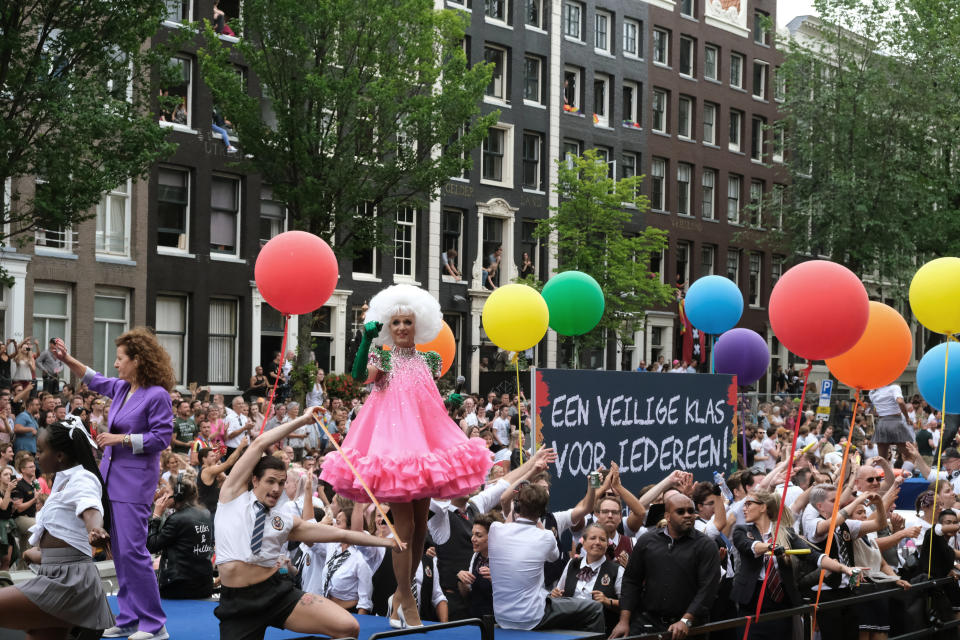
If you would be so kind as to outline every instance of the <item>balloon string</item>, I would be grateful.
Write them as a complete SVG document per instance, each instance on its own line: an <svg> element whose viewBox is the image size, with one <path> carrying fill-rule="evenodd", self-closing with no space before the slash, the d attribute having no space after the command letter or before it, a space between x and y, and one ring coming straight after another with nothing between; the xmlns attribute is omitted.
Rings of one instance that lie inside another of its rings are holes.
<svg viewBox="0 0 960 640"><path fill-rule="evenodd" d="M937 500L940 479L944 430L946 407L947 381L950 343L953 339L952 333L947 335L944 368L944 382L942 394L940 429L940 433L938 441L937 463L935 481L933 503L931 514L931 527L933 527L936 517ZM928 558L928 579L930 578L932 566L932 541Z"/></svg>
<svg viewBox="0 0 960 640"><path fill-rule="evenodd" d="M803 389L801 394L799 410L793 428L793 438L786 468L783 491L779 506L777 518L772 539L775 545L779 533L792 471L794 456L798 438L800 422L809 376L813 366L812 361L809 361L804 371ZM754 617L748 617L743 636L743 640L747 640L751 624L754 619L759 619L767 583L773 568L774 557L772 554L768 561L767 568L761 586L756 609Z"/></svg>
<svg viewBox="0 0 960 640"><path fill-rule="evenodd" d="M857 388L855 392L855 400L847 442L845 448L830 522L827 534L824 555L829 556L833 542L836 523L840 505L840 496L843 490L846 467L853 437L857 414L859 407L861 389ZM814 605L812 628L816 627L816 617L826 570L821 568L819 578L817 592Z"/></svg>
<svg viewBox="0 0 960 640"><path fill-rule="evenodd" d="M521 394L519 372L519 351L515 361L517 393L518 401L521 408L518 412L518 418L519 452L519 459L521 466L523 463L523 404L520 400Z"/></svg>
<svg viewBox="0 0 960 640"><path fill-rule="evenodd" d="M286 354L286 350L288 334L288 327L290 316L284 313L284 330L281 349L281 362L278 366L277 373L266 408L263 414L263 419L260 431L258 435L262 435L267 421L270 417L270 412L274 403L276 392L282 369L282 364Z"/></svg>

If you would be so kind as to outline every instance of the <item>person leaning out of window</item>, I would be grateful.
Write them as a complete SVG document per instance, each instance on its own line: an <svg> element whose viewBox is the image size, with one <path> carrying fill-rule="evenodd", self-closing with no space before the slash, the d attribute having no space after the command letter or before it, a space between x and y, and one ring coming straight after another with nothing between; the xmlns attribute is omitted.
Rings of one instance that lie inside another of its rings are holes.
<svg viewBox="0 0 960 640"><path fill-rule="evenodd" d="M181 471L170 479L171 490L164 490L157 499L148 526L147 549L151 554L160 553L159 588L161 597L169 599L202 599L210 597L213 589L213 573L212 558L214 550L211 516L206 509L198 505L195 476L188 477ZM172 508L172 513L164 518L165 511Z"/></svg>

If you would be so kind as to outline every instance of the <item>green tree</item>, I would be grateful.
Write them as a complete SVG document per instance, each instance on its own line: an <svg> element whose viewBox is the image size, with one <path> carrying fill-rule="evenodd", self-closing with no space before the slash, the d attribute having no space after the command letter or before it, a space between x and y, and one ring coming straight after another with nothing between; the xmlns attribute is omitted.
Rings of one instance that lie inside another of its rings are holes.
<svg viewBox="0 0 960 640"><path fill-rule="evenodd" d="M592 148L581 156L558 160L558 181L554 188L559 197L559 205L551 208L553 215L538 222L537 236L548 239L558 261L557 272L579 270L592 276L603 290L605 302L604 314L596 328L587 334L574 338L574 366L578 366L579 349L603 347L609 338L618 338L630 343L633 333L642 325L647 308L669 304L673 298L672 289L650 272L651 257L667 247L667 232L657 228L635 224L635 218L644 214L649 208L648 198L640 193L641 175L613 180L607 162Z"/></svg>
<svg viewBox="0 0 960 640"><path fill-rule="evenodd" d="M12 179L11 202L0 205L3 225L10 225L9 236L0 230L0 243L26 242L32 229L65 227L94 215L93 208L105 193L129 179L144 176L152 164L173 149L163 141L166 134L150 111L149 69L158 55L142 46L156 33L165 10L164 0L131 0L121 3L62 0L11 0L0 3L0 184ZM19 178L34 176L42 180L33 197L29 188L21 198Z"/></svg>
<svg viewBox="0 0 960 640"><path fill-rule="evenodd" d="M955 147L960 118L955 106L960 99L960 86L954 62L960 59L960 7L950 0L903 0L892 12L889 3L876 0L818 0L815 7L821 18L814 38L791 42L778 80L787 87L783 107L791 182L785 194L783 241L798 254L828 256L862 276L875 275L895 285L892 294L901 296L923 256L955 254L960 246L960 200Z"/></svg>
<svg viewBox="0 0 960 640"><path fill-rule="evenodd" d="M292 228L311 232L330 242L339 257L352 257L359 251L382 245L398 207L419 205L438 195L439 188L451 177L471 168L469 151L478 146L499 113L479 117L479 105L492 73L490 64L469 65L463 47L466 14L433 8L433 0L325 0L307 3L296 0L247 0L244 5L243 38L233 47L225 46L207 25L205 48L200 52L201 70L223 115L233 123L249 163L273 189L274 198L287 204ZM234 54L243 59L258 82L264 99L248 95L231 64ZM308 325L309 317L302 317L301 327Z"/></svg>

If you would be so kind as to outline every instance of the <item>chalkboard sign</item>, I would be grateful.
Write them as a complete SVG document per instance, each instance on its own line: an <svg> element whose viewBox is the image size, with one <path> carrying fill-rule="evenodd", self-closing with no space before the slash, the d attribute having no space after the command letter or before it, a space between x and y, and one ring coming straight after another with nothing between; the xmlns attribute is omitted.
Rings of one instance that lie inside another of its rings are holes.
<svg viewBox="0 0 960 640"><path fill-rule="evenodd" d="M709 480L715 470L725 471L729 462L736 388L733 376L727 375L544 369L532 371L534 391L533 404L536 417L536 445L556 448L558 459L550 470L553 477L552 494L564 497L565 504L582 495L587 485L587 475L601 464L608 468L611 460L618 463L623 484L636 493L643 485L657 482L670 472L677 469L693 473L696 480Z"/></svg>

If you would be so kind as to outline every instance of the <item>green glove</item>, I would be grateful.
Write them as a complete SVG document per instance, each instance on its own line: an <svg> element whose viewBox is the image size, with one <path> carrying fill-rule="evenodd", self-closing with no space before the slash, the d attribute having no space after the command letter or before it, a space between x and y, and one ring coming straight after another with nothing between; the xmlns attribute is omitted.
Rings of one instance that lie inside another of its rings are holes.
<svg viewBox="0 0 960 640"><path fill-rule="evenodd" d="M366 381L367 377L367 363L369 355L369 350L373 340L378 336L382 328L382 323L373 321L365 324L362 339L353 364L352 377L357 381L362 383Z"/></svg>
<svg viewBox="0 0 960 640"><path fill-rule="evenodd" d="M455 393L451 393L447 398L448 401L452 403L455 407L459 408L462 404L465 398L464 394Z"/></svg>

